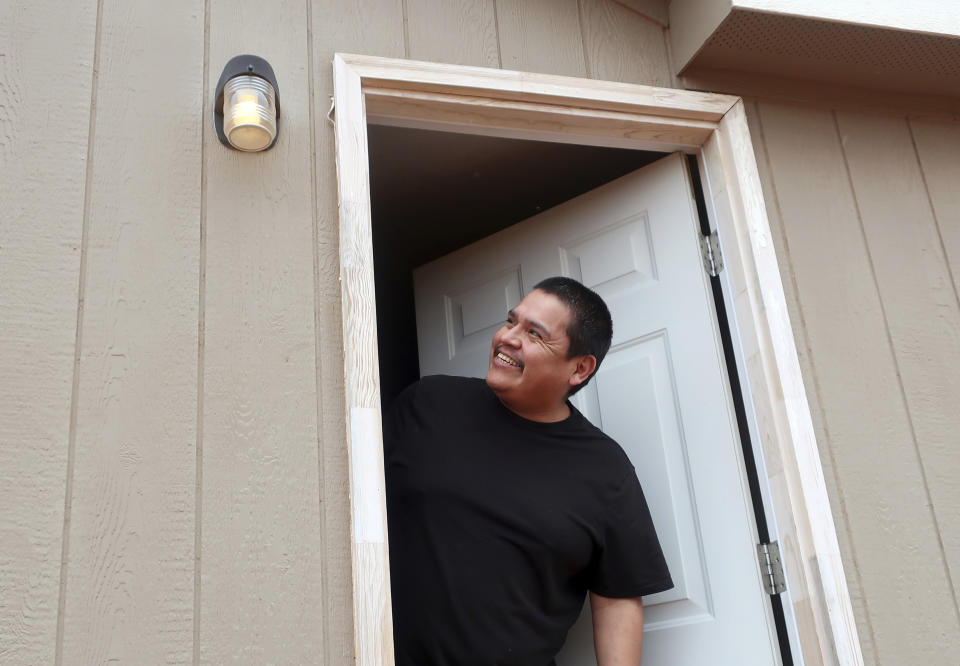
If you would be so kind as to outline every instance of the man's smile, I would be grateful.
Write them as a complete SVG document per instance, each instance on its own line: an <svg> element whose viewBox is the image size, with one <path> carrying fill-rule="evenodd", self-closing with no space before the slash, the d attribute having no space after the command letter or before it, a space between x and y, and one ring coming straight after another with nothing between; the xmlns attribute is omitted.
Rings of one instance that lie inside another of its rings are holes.
<svg viewBox="0 0 960 666"><path fill-rule="evenodd" d="M500 360L506 364L518 368L522 368L523 364L518 360L498 349L495 354L496 358Z"/></svg>

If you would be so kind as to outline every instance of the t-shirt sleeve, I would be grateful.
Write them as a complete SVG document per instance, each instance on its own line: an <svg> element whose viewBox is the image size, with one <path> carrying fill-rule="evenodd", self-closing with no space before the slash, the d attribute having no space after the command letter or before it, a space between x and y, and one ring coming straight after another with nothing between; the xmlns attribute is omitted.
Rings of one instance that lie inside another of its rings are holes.
<svg viewBox="0 0 960 666"><path fill-rule="evenodd" d="M673 584L641 487L633 469L616 491L605 514L607 518L600 547L595 560L590 586L590 590L602 596L617 598L644 596L672 588Z"/></svg>

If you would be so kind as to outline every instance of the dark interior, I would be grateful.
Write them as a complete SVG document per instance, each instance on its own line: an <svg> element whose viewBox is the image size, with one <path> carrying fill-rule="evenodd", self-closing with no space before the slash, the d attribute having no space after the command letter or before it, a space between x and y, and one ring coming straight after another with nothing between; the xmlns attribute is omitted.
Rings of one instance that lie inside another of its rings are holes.
<svg viewBox="0 0 960 666"><path fill-rule="evenodd" d="M398 392L419 377L412 269L635 170L662 157L662 153L369 125L368 132L381 391L383 406L387 407Z"/></svg>

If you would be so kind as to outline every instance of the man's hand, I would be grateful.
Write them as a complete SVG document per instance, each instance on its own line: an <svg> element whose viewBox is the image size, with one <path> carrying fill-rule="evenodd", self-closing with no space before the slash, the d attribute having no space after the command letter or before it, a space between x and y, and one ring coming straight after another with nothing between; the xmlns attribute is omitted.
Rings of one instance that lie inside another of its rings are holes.
<svg viewBox="0 0 960 666"><path fill-rule="evenodd" d="M639 666L641 660L643 621L643 610L641 597L620 599L600 596L591 592L590 596L593 624L595 648L598 666Z"/></svg>

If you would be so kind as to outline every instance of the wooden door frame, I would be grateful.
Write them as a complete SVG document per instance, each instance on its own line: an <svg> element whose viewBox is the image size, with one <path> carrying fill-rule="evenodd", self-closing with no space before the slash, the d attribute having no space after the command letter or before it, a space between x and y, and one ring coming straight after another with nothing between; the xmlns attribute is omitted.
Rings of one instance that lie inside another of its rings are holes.
<svg viewBox="0 0 960 666"><path fill-rule="evenodd" d="M337 54L334 59L334 90L347 443L350 469L354 634L357 665L394 664L386 520L367 137L367 122L586 144L685 152L698 155L710 220L723 244L729 312L738 330L749 403L753 413L770 493L803 660L806 665L862 664L862 656L826 488L742 101L732 96L530 73L364 56Z"/></svg>

